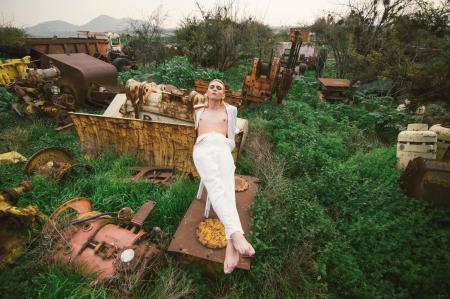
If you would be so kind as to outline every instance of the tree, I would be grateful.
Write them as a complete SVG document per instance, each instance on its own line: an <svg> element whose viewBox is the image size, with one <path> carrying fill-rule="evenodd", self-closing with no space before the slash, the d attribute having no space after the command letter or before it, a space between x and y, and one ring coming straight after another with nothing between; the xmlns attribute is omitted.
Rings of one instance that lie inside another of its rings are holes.
<svg viewBox="0 0 450 299"><path fill-rule="evenodd" d="M192 62L198 63L206 67L213 67L219 70L223 70L227 68L242 55L256 55L260 49L264 49L270 47L273 42L273 35L272 31L268 26L250 18L238 19L238 8L232 1L227 4L223 5L219 5L208 11L204 10L197 2L198 11L199 10L202 18L194 17L186 17L182 22L181 26L176 31L177 43L186 50L188 56Z"/></svg>
<svg viewBox="0 0 450 299"><path fill-rule="evenodd" d="M162 35L163 31L162 26L167 15L163 10L161 5L149 15L144 17L143 20L136 20L130 21L129 26L130 38L127 46L132 49L133 52L137 59L145 65L151 62L155 62L158 64L165 61L166 57L166 49L163 44Z"/></svg>
<svg viewBox="0 0 450 299"><path fill-rule="evenodd" d="M10 55L23 52L23 49L25 45L27 35L24 29L15 27L9 22L3 22L0 26L0 54L5 54Z"/></svg>
<svg viewBox="0 0 450 299"><path fill-rule="evenodd" d="M319 40L327 44L331 49L336 60L337 75L341 77L348 76L354 81L368 82L374 80L388 78L393 80L392 94L397 95L402 94L418 101L425 101L438 97L449 97L450 74L449 23L449 10L448 1L435 6L424 0L385 0L381 2L376 0L358 2L348 5L348 12L336 20L331 14L326 18L320 18L315 21L313 28L317 35Z"/></svg>

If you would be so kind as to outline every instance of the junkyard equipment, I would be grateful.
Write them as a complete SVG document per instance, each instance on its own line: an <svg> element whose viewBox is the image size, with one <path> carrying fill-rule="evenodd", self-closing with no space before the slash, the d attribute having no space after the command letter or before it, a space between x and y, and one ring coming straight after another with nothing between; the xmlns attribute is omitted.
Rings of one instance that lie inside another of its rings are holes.
<svg viewBox="0 0 450 299"><path fill-rule="evenodd" d="M8 152L0 154L0 163L3 162L10 162L14 164L19 162L23 162L27 160L24 156L19 153L15 151L11 151L9 152Z"/></svg>
<svg viewBox="0 0 450 299"><path fill-rule="evenodd" d="M450 210L450 160L444 161L425 159L421 157L417 157L409 162L407 167L400 179L400 183L407 195L419 199L425 200L436 206L445 207Z"/></svg>
<svg viewBox="0 0 450 299"><path fill-rule="evenodd" d="M124 71L133 66L134 54L132 50L129 46L124 47L119 34L114 32L100 32L88 31L78 31L77 34L78 37L84 37L90 39L104 39L108 40L108 44L107 53L101 53L100 59L112 63L116 67L119 72Z"/></svg>
<svg viewBox="0 0 450 299"><path fill-rule="evenodd" d="M298 32L301 34L301 38L304 43L310 43L311 29L307 27L292 27L288 29L290 30L289 31L291 38Z"/></svg>
<svg viewBox="0 0 450 299"><path fill-rule="evenodd" d="M297 63L302 42L300 31L295 31L291 36L291 45L289 49L289 53L281 60L277 57L270 57L270 63L265 63L259 58L254 58L251 71L244 78L242 90L242 97L244 104L248 102L260 102L264 99L271 99L273 94L276 93L278 103L281 103L284 99L290 87Z"/></svg>
<svg viewBox="0 0 450 299"><path fill-rule="evenodd" d="M73 96L76 105L85 105L87 104L107 107L111 101L118 92L124 90L117 83L118 73L114 66L83 53L76 53L74 54L55 54L43 55L41 58L41 65L45 68L53 66L57 67L60 71L61 75L57 82L61 90L65 90Z"/></svg>
<svg viewBox="0 0 450 299"><path fill-rule="evenodd" d="M136 182L142 181L157 184L167 185L171 183L172 179L173 179L174 169L169 167L158 167L149 166L145 167L131 167L129 170L132 172L133 176L132 180Z"/></svg>
<svg viewBox="0 0 450 299"><path fill-rule="evenodd" d="M26 56L21 59L14 59L0 60L0 86L9 84L14 81L19 79L23 79L25 75L27 67L30 63L30 56Z"/></svg>
<svg viewBox="0 0 450 299"><path fill-rule="evenodd" d="M406 131L400 132L398 136L397 149L397 157L398 159L397 168L401 169L405 169L410 161L417 157L422 157L428 159L436 159L436 152L437 138L436 133L428 130L428 124L409 124Z"/></svg>
<svg viewBox="0 0 450 299"><path fill-rule="evenodd" d="M157 245L149 240L149 234L141 227L156 203L149 201L145 202L135 214L130 208L122 208L114 217L109 213L104 213L96 211L92 211L90 198L75 198L58 207L46 222L43 232L44 239L52 249L52 260L69 264L76 267L85 274L97 274L99 279L124 278L128 275L134 274L137 279L141 279L150 270L158 264L160 251Z"/></svg>
<svg viewBox="0 0 450 299"><path fill-rule="evenodd" d="M47 69L27 69L24 78L16 81L7 87L11 92L15 93L19 100L12 104L13 109L20 115L25 115L30 117L34 117L40 114L46 114L56 118L58 122L63 123L67 120L67 111L73 110L75 106L75 101L72 94L63 91L63 93L56 83L60 75L60 71L56 67L52 66Z"/></svg>
<svg viewBox="0 0 450 299"><path fill-rule="evenodd" d="M154 119L157 114L160 117L168 117L186 121L193 121L193 98L189 96L190 92L189 90L179 89L172 85L151 83L147 82L139 82L132 79L127 81L125 88L127 99L125 103L121 108L120 112L126 117L133 117L139 119L146 119L150 120Z"/></svg>
<svg viewBox="0 0 450 299"><path fill-rule="evenodd" d="M322 73L327 59L328 53L327 49L324 47L317 47L314 43L310 42L310 37L313 36L309 27L295 27L290 29L291 38L296 32L300 32L302 40L303 41L300 48L297 64L303 67L299 67L299 72L305 66L316 71L316 78L322 77ZM287 55L287 53L284 54Z"/></svg>
<svg viewBox="0 0 450 299"><path fill-rule="evenodd" d="M171 252L177 253L182 260L198 266L208 274L215 275L223 271L223 266L220 264L224 262L226 241L224 245L221 236L225 237L216 230L220 230L219 226L214 224L210 225L210 231L203 235L200 230L205 223L204 212L207 194L205 190L200 200L194 199L180 223L168 249ZM236 179L236 204L244 233L249 234L249 226L251 219L250 206L254 199L258 188L258 179L247 176L238 176ZM237 267L246 270L250 270L250 259L241 257ZM210 213L209 219L213 220L217 223L217 217L214 213ZM206 239L197 239L205 236L206 234Z"/></svg>
<svg viewBox="0 0 450 299"><path fill-rule="evenodd" d="M345 101L351 103L356 86L351 84L350 80L345 79L331 78L319 78L319 82L320 84L318 94L321 102L328 101Z"/></svg>
<svg viewBox="0 0 450 299"><path fill-rule="evenodd" d="M440 160L443 159L444 155L446 152L450 147L450 126L440 125L442 124L436 124L431 127L430 130L431 131L435 132L437 136L437 146L436 159Z"/></svg>
<svg viewBox="0 0 450 299"><path fill-rule="evenodd" d="M85 54L54 54L52 55L43 55L41 65L47 69L27 69L25 79L17 81L9 87L21 100L13 104L13 108L20 114L24 114L32 117L41 113L55 117L58 122L63 125L71 121L66 112L72 111L76 108L87 104L92 105L107 106L118 91L122 91L121 87L117 83L117 72L115 68L109 64Z"/></svg>
<svg viewBox="0 0 450 299"><path fill-rule="evenodd" d="M80 139L81 150L84 154L95 155L105 151L111 151L120 154L125 153L149 165L174 168L193 175L197 175L191 156L193 146L196 139L196 135L192 118L192 106L194 99L189 97L190 91L179 90L173 86L167 86L131 81L126 87L127 94L118 94L103 115L98 115L79 113L69 113L72 119ZM240 147L244 143L248 128L247 120L237 118L237 125L238 133L235 138L236 147L232 154L236 160Z"/></svg>
<svg viewBox="0 0 450 299"><path fill-rule="evenodd" d="M29 205L23 208L20 208L16 206L20 195L24 192L32 189L31 183L27 182L22 182L20 187L18 187L3 191L0 195L0 271L8 264L12 262L22 254L25 246L29 238L29 229L35 224L36 216L38 216L45 219L45 216L39 212L38 208L32 205Z"/></svg>
<svg viewBox="0 0 450 299"><path fill-rule="evenodd" d="M270 63L264 63L261 58L256 58L253 60L251 72L244 76L244 81L242 89L242 98L244 99L244 103L249 102L261 102L264 98L271 99L272 95L275 91L276 85L276 81L278 77L280 70L280 60L278 57L270 58Z"/></svg>
<svg viewBox="0 0 450 299"><path fill-rule="evenodd" d="M83 53L102 60L106 62L111 63L118 68L118 71L122 71L126 66L131 66L133 58L124 53L120 47L120 51L117 50L120 45L120 38L117 33L107 32L101 32L79 31L78 37L62 38L57 37L45 38L27 38L24 49L17 50L22 54L30 55L33 61L39 61L43 55L52 54L66 54ZM38 63L37 67L41 67Z"/></svg>
<svg viewBox="0 0 450 299"><path fill-rule="evenodd" d="M281 65L281 69L280 74L277 79L276 86L277 102L281 104L284 100L288 92L292 82L293 77L299 56L300 51L302 44L302 39L299 31L294 31L291 35L291 46L289 55L286 62L285 60Z"/></svg>
<svg viewBox="0 0 450 299"><path fill-rule="evenodd" d="M63 54L84 53L96 57L106 56L108 52L108 39L82 38L65 38L52 37L48 38L26 38L25 52L30 54L33 60L40 60L41 56L48 54Z"/></svg>
<svg viewBox="0 0 450 299"><path fill-rule="evenodd" d="M91 167L87 165L76 164L73 160L73 153L68 149L60 147L49 147L41 150L32 155L25 166L25 173L28 177L35 173L38 173L46 177L58 180L62 180L69 174L76 171L83 170L91 171Z"/></svg>

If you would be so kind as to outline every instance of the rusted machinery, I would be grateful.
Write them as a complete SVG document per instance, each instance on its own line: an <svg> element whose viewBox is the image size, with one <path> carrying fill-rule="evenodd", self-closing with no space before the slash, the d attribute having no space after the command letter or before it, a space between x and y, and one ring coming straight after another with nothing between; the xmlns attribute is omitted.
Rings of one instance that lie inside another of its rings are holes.
<svg viewBox="0 0 450 299"><path fill-rule="evenodd" d="M303 42L300 48L299 54L299 58L297 62L299 68L299 72L301 75L303 69L307 68L315 70L316 79L322 77L322 75L328 55L328 51L326 47L318 47L313 43L310 42L311 33L310 28L306 27L295 27L290 29L290 35L293 36L296 32L300 32L301 36ZM287 55L287 53L284 54Z"/></svg>
<svg viewBox="0 0 450 299"><path fill-rule="evenodd" d="M156 268L161 259L159 255L160 251L157 245L150 241L149 234L141 227L156 203L151 201L145 202L135 214L129 207L123 208L117 213L104 213L96 211L92 211L90 198L74 198L57 208L45 224L43 231L43 238L51 250L51 260L69 264L77 268L82 272L88 274L97 274L99 279L103 280L120 279L132 275L140 281L149 271ZM154 232L164 237L164 235L159 228L154 228Z"/></svg>
<svg viewBox="0 0 450 299"><path fill-rule="evenodd" d="M46 68L53 65L59 69L61 74L57 81L58 86L63 90L72 95L76 105L90 105L107 107L118 92L123 92L123 88L120 87L117 82L118 74L116 68L110 64L83 53L76 53L74 54L50 54L41 56L41 63L42 67Z"/></svg>
<svg viewBox="0 0 450 299"><path fill-rule="evenodd" d="M158 115L188 121L193 121L193 99L190 95L190 90L179 89L172 85L164 84L158 84L151 82L139 82L131 79L127 81L125 88L126 92L126 101L124 105L122 105L120 112L126 117L133 117L139 119L151 120L153 119L152 115Z"/></svg>
<svg viewBox="0 0 450 299"><path fill-rule="evenodd" d="M40 213L37 207L30 205L23 208L16 207L20 195L24 192L32 189L31 183L27 182L22 182L20 187L18 187L3 191L0 195L0 271L8 264L12 262L22 254L25 246L29 238L29 230L36 222L36 218L39 217L44 220L46 216Z"/></svg>
<svg viewBox="0 0 450 299"><path fill-rule="evenodd" d="M107 32L78 31L78 36L69 38L60 38L56 37L48 38L26 38L25 48L20 51L32 56L32 60L39 61L44 55L51 54L66 54L83 53L113 64L117 69L119 71L125 70L126 67L132 67L132 57L122 52L122 48L120 42L120 37L117 33Z"/></svg>
<svg viewBox="0 0 450 299"><path fill-rule="evenodd" d="M330 78L318 78L320 84L318 94L321 102L328 101L343 101L349 103L351 103L353 99L353 95L356 87L356 85L351 85L351 81L346 79Z"/></svg>
<svg viewBox="0 0 450 299"><path fill-rule="evenodd" d="M450 209L450 159L442 161L421 158L420 156L410 161L400 179L400 184L408 196L428 201L433 205Z"/></svg>
<svg viewBox="0 0 450 299"><path fill-rule="evenodd" d="M177 253L181 259L188 263L198 266L208 274L215 275L222 272L224 267L220 264L224 262L226 241L223 227L215 214L210 212L210 217L205 220L204 215L207 194L205 190L200 200L194 199L180 223L168 249L171 252ZM251 219L250 206L254 199L258 188L258 179L247 176L236 176L236 202L237 208L241 221L244 233L249 234L249 226ZM250 270L250 259L241 257L237 266L238 269Z"/></svg>
<svg viewBox="0 0 450 299"><path fill-rule="evenodd" d="M39 60L43 55L50 54L63 54L84 53L96 57L107 56L109 43L107 39L79 38L63 38L53 37L51 38L27 38L26 40L25 51L30 54L33 60Z"/></svg>
<svg viewBox="0 0 450 299"><path fill-rule="evenodd" d="M38 173L43 176L57 180L63 180L71 173L82 170L91 171L91 167L87 165L76 164L73 160L73 154L67 149L60 147L48 147L33 154L29 159L25 166L25 174L28 176Z"/></svg>
<svg viewBox="0 0 450 299"><path fill-rule="evenodd" d="M61 72L56 67L52 66L47 69L27 69L24 79L16 81L8 86L8 88L11 92L15 93L20 100L12 104L13 109L20 115L25 115L31 117L41 114L47 114L56 118L61 123L67 122L67 111L73 110L75 102L72 95L61 91L61 90L56 84Z"/></svg>
<svg viewBox="0 0 450 299"><path fill-rule="evenodd" d="M26 157L25 157L21 154L19 152L13 151L9 151L11 152L1 153L0 156L0 163L5 162L9 162L14 164L17 163L27 161Z"/></svg>
<svg viewBox="0 0 450 299"><path fill-rule="evenodd" d="M249 102L259 103L266 99L271 99L276 92L278 104L283 101L290 87L297 63L302 42L300 31L295 31L291 38L289 52L282 61L279 57L273 57L273 52L268 63L263 62L262 58L254 58L250 72L244 76L243 85L241 91L232 91L227 88L226 93L226 101L238 107L242 106ZM195 83L195 90L201 93L205 93L208 86L208 82L197 80Z"/></svg>
<svg viewBox="0 0 450 299"><path fill-rule="evenodd" d="M294 31L291 35L291 46L289 55L287 59L281 66L281 73L278 78L276 85L277 101L278 103L282 103L284 100L291 85L293 77L299 56L299 54L302 44L302 39L299 31Z"/></svg>
<svg viewBox="0 0 450 299"><path fill-rule="evenodd" d="M305 43L309 43L309 41L311 33L311 29L307 27L292 27L288 29L290 30L289 31L291 38L298 32L300 33L302 41Z"/></svg>
<svg viewBox="0 0 450 299"><path fill-rule="evenodd" d="M27 68L30 63L30 56L26 56L20 59L14 59L0 60L0 85L6 85L16 80L24 78Z"/></svg>
<svg viewBox="0 0 450 299"><path fill-rule="evenodd" d="M174 169L169 167L159 167L147 166L145 167L133 167L129 168L129 169L133 176L132 180L135 182L139 182L141 181L150 183L158 185L169 185L172 181L174 177Z"/></svg>
<svg viewBox="0 0 450 299"><path fill-rule="evenodd" d="M17 81L9 86L9 89L15 93L21 100L13 104L13 108L20 114L24 114L33 117L40 114L46 114L52 116L61 124L66 124L70 122L67 112L76 110L76 108L87 104L101 106L107 106L115 95L122 90L117 84L117 72L115 68L109 64L85 54L56 54L52 55L45 55L41 57L43 65L46 69L28 69L24 79Z"/></svg>
<svg viewBox="0 0 450 299"><path fill-rule="evenodd" d="M84 154L95 155L105 151L111 151L119 154L126 153L140 161L156 167L166 167L175 168L184 172L197 175L191 156L196 137L192 115L192 106L195 101L203 98L199 95L195 96L186 90L179 90L172 86L133 81L126 86L127 94L118 94L103 115L98 115L79 113L69 113L72 119L80 139L81 150ZM238 134L235 135L236 147L233 152L233 156L236 160L241 146L245 141L248 128L248 121L238 118L237 123ZM134 112L138 110L138 115Z"/></svg>
<svg viewBox="0 0 450 299"><path fill-rule="evenodd" d="M264 63L261 58L255 58L252 64L252 68L249 74L245 75L242 90L242 96L244 103L249 102L261 102L264 98L271 99L272 95L275 91L276 85L276 81L278 77L280 70L281 65L279 57L275 57L270 59L270 63Z"/></svg>

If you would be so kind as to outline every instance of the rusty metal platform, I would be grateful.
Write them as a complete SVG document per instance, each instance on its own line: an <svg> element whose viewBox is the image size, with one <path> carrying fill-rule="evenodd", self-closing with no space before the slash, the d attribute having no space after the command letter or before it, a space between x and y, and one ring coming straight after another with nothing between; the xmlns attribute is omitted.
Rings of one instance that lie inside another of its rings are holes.
<svg viewBox="0 0 450 299"><path fill-rule="evenodd" d="M323 86L327 87L346 88L350 88L350 80L345 79L331 78L320 78L318 79Z"/></svg>
<svg viewBox="0 0 450 299"><path fill-rule="evenodd" d="M182 220L169 246L168 250L179 254L188 261L192 261L196 264L203 265L212 262L217 265L212 265L212 267L223 265L225 254L225 248L221 249L211 249L204 246L199 242L196 236L196 231L197 225L205 218L203 217L206 200L206 191L204 191L200 200L194 199ZM249 226L251 218L250 209L250 204L254 201L258 187L258 178L247 176L240 176L248 181L249 187L245 192L236 192L236 199L237 207L243 229L246 236L249 232ZM241 257L237 268L246 270L250 270L250 258L245 258ZM218 218L211 210L210 218ZM206 270L211 270L211 268L206 265Z"/></svg>

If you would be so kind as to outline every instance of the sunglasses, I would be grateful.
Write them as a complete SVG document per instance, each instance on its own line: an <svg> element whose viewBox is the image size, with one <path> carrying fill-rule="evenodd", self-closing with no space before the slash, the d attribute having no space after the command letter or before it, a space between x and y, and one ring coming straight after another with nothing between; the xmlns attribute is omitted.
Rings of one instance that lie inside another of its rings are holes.
<svg viewBox="0 0 450 299"><path fill-rule="evenodd" d="M211 84L210 86L209 84L209 89L211 89L211 90L215 88L220 91L221 90L223 89L221 85L217 85Z"/></svg>

